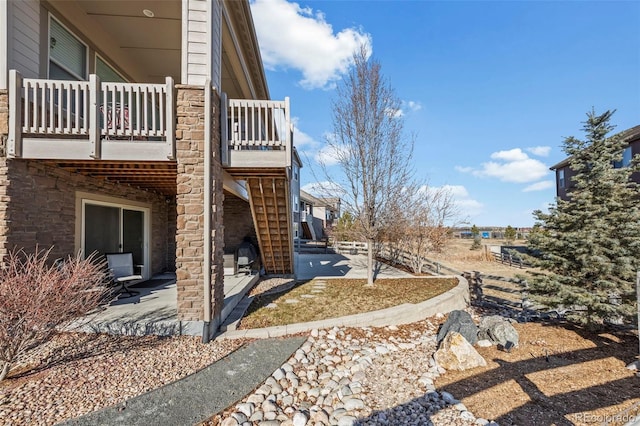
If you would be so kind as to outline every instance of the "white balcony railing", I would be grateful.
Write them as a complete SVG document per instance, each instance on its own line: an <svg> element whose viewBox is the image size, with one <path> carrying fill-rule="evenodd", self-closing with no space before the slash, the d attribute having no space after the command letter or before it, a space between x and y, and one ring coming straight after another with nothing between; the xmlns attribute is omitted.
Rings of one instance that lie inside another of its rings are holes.
<svg viewBox="0 0 640 426"><path fill-rule="evenodd" d="M10 119L8 147L8 156L13 157L38 158L85 158L166 160L174 158L175 148L174 86L172 78L168 77L165 84L140 84L101 82L96 75L91 75L89 81L69 81L22 78L18 72L11 70L9 97ZM129 143L125 149L122 143Z"/></svg>
<svg viewBox="0 0 640 426"><path fill-rule="evenodd" d="M223 116L221 121L222 127L222 158L224 166L233 167L290 167L292 162L293 131L291 124L289 98L282 101L262 100L228 99L222 94L222 106Z"/></svg>

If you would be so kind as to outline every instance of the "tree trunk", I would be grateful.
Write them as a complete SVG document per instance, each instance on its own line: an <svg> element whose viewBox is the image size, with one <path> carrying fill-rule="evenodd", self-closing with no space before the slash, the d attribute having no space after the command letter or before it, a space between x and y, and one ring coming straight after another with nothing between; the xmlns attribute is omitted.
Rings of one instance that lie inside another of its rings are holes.
<svg viewBox="0 0 640 426"><path fill-rule="evenodd" d="M2 362L1 365L2 365L2 369L0 372L0 383L6 377L9 371L10 367L10 363L8 362Z"/></svg>
<svg viewBox="0 0 640 426"><path fill-rule="evenodd" d="M367 249L367 286L374 286L374 271L373 248L374 250L373 244L373 240L369 239L367 241L368 246Z"/></svg>

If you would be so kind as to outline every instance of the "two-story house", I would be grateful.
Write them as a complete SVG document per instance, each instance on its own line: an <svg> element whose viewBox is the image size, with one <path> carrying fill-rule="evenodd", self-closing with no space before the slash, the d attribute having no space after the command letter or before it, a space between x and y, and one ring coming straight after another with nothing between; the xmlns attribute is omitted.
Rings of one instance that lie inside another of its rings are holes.
<svg viewBox="0 0 640 426"><path fill-rule="evenodd" d="M300 225L298 234L301 239L315 240L319 240L327 236L327 232L339 218L340 212L341 201L339 197L324 198L316 197L303 190L300 190Z"/></svg>
<svg viewBox="0 0 640 426"><path fill-rule="evenodd" d="M207 336L215 331L223 303L223 251L233 249L248 235L258 240L263 268L270 274L293 274L292 178L301 166L293 148L289 101L270 100L248 0L144 0L126 1L90 0L0 0L0 256L17 247L32 250L53 246L52 258L80 253L132 252L145 277L167 270L175 270L177 279L177 310L182 326Z"/></svg>
<svg viewBox="0 0 640 426"><path fill-rule="evenodd" d="M574 174L570 167L570 158L565 159L549 169L555 172L556 182L556 195L561 199L568 200L568 193L572 187L572 177ZM625 167L629 165L632 159L636 154L640 154L640 125L639 125L619 133L627 143L622 156L622 160L614 164L614 167ZM632 175L632 177L636 182L640 182L640 176Z"/></svg>

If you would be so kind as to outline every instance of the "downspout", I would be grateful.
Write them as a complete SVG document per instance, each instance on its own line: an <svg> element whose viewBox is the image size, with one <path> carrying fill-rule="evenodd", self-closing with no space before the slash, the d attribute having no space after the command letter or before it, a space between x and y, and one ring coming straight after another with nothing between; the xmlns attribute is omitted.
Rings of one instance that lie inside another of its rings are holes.
<svg viewBox="0 0 640 426"><path fill-rule="evenodd" d="M211 234L212 228L211 219L212 213L211 190L212 185L211 180L211 119L211 82L208 78L205 83L204 94L204 107L205 111L204 118L204 267L204 319L202 341L204 343L209 343L211 332L210 328L212 316L211 307L211 263L212 241Z"/></svg>

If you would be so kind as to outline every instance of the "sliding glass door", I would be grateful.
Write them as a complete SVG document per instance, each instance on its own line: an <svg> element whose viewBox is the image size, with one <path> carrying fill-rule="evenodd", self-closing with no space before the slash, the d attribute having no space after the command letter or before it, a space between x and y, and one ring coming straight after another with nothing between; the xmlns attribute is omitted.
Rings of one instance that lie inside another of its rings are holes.
<svg viewBox="0 0 640 426"><path fill-rule="evenodd" d="M146 209L102 203L96 203L89 201L83 201L83 243L84 255L87 256L94 252L101 254L120 252L133 252L134 265L139 265L143 276L148 277L148 270L147 231L148 213Z"/></svg>

